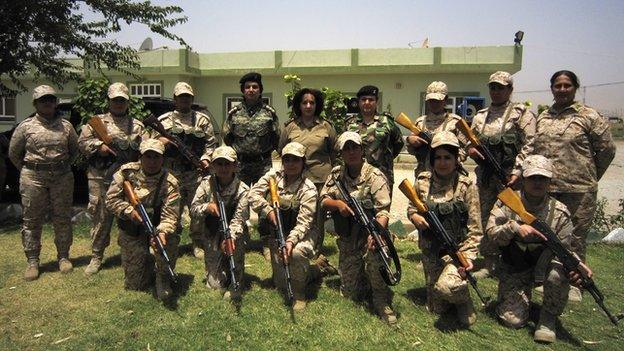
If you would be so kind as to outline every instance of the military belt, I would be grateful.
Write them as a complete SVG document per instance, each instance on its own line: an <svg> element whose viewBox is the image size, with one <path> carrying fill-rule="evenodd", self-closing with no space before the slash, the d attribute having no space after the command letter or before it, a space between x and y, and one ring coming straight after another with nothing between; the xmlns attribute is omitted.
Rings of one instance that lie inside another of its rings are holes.
<svg viewBox="0 0 624 351"><path fill-rule="evenodd" d="M25 161L23 164L24 167L34 171L70 171L71 167L69 161L64 161L56 163L41 163Z"/></svg>

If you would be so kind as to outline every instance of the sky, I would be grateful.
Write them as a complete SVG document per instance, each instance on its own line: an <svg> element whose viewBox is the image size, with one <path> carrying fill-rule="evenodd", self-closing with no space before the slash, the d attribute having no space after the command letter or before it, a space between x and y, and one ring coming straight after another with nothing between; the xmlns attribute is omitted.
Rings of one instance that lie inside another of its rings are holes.
<svg viewBox="0 0 624 351"><path fill-rule="evenodd" d="M367 48L394 48L419 47L425 38L429 38L430 47L513 45L514 32L521 30L525 32L522 70L514 75L514 101L531 100L535 105L552 103L549 87L550 76L558 70L565 69L575 71L585 89L577 91L577 99L604 112L624 114L624 1L522 1L375 1L363 0L355 1L323 0L309 1L289 0L240 1L186 0L171 1L157 0L152 2L159 5L176 5L183 8L189 21L170 30L183 37L194 51L202 53L219 52ZM131 25L113 37L118 42L138 48L145 37L153 37L154 48L165 46L176 48L181 46L152 33L142 25Z"/></svg>

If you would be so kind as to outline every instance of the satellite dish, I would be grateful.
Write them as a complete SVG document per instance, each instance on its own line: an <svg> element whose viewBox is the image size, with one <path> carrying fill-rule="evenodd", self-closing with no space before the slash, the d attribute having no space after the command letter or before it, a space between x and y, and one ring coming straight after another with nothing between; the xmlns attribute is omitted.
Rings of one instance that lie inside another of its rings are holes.
<svg viewBox="0 0 624 351"><path fill-rule="evenodd" d="M149 37L147 37L142 43L139 48L139 51L149 51L153 49L153 42L151 38Z"/></svg>

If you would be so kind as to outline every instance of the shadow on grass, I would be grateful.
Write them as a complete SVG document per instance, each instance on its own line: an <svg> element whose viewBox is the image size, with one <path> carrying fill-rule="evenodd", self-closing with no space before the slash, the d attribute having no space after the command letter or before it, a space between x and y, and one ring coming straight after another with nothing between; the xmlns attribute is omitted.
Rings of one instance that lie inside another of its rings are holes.
<svg viewBox="0 0 624 351"><path fill-rule="evenodd" d="M180 274L180 272L177 276L177 281L173 287L174 293L172 297L163 302L163 304L167 309L172 310L176 310L178 306L178 301L181 297L186 296L194 280L194 275L188 274ZM155 288L154 290L154 296L155 294Z"/></svg>
<svg viewBox="0 0 624 351"><path fill-rule="evenodd" d="M422 261L422 253L418 252L414 253L410 253L400 257L403 259L407 260L411 262L416 262L418 263Z"/></svg>
<svg viewBox="0 0 624 351"><path fill-rule="evenodd" d="M419 287L412 289L408 289L404 295L407 298L413 303L416 305L421 306L426 306L427 300L427 292L425 287Z"/></svg>

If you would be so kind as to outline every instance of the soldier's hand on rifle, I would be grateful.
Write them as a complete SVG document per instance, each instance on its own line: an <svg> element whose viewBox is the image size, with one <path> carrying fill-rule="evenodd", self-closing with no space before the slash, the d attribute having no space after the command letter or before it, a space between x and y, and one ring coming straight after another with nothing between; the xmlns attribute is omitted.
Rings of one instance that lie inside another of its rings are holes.
<svg viewBox="0 0 624 351"><path fill-rule="evenodd" d="M292 241L286 241L286 248L285 246L286 255L288 258L292 256L292 250L293 252L294 245Z"/></svg>
<svg viewBox="0 0 624 351"><path fill-rule="evenodd" d="M580 262L578 267L577 270L572 271L568 273L568 277L571 284L575 286L580 287L582 283L584 277L587 278L591 278L593 277L593 273L591 269L584 263Z"/></svg>
<svg viewBox="0 0 624 351"><path fill-rule="evenodd" d="M209 204L208 202L206 209L206 213L214 217L220 217L219 210L219 209L216 203L212 202L210 202Z"/></svg>
<svg viewBox="0 0 624 351"><path fill-rule="evenodd" d="M100 156L106 156L110 154L116 156L116 153L110 147L105 144L101 144L97 151Z"/></svg>
<svg viewBox="0 0 624 351"><path fill-rule="evenodd" d="M228 255L233 255L236 249L235 241L231 238L227 238L229 239L224 239L221 243L221 251Z"/></svg>
<svg viewBox="0 0 624 351"><path fill-rule="evenodd" d="M143 221L138 211L134 210L133 210L130 216L130 219L137 224L141 224Z"/></svg>
<svg viewBox="0 0 624 351"><path fill-rule="evenodd" d="M354 216L354 212L353 211L344 201L340 200L334 200L335 202L335 206L340 215L344 217L349 217Z"/></svg>
<svg viewBox="0 0 624 351"><path fill-rule="evenodd" d="M162 232L158 232L158 234L157 234L160 239L161 243L162 243L163 247L165 247L167 243L166 234ZM154 250L158 250L159 248L155 237L151 237L150 239L150 243L151 245Z"/></svg>
<svg viewBox="0 0 624 351"><path fill-rule="evenodd" d="M521 238L525 240L533 238L539 238L543 240L543 241L547 241L547 238L540 232L536 229L529 225L525 224L521 224L518 231L518 234Z"/></svg>
<svg viewBox="0 0 624 351"><path fill-rule="evenodd" d="M458 267L458 272L462 278L463 279L467 278L466 277L466 272L470 272L473 270L474 266L472 262L472 260L466 258L465 260L467 264L467 266L465 267Z"/></svg>
<svg viewBox="0 0 624 351"><path fill-rule="evenodd" d="M514 188L512 187L515 185L519 178L517 175L514 175L512 174L507 184L505 186Z"/></svg>
<svg viewBox="0 0 624 351"><path fill-rule="evenodd" d="M277 227L278 224L276 214L274 210L272 210L267 214L267 218L270 222L272 224Z"/></svg>
<svg viewBox="0 0 624 351"><path fill-rule="evenodd" d="M161 136L156 139L160 141L166 146L170 143L170 140L168 138Z"/></svg>
<svg viewBox="0 0 624 351"><path fill-rule="evenodd" d="M468 150L468 154L472 159L477 160L485 160L485 157L478 151L476 147L469 147Z"/></svg>
<svg viewBox="0 0 624 351"><path fill-rule="evenodd" d="M424 217L416 213L414 213L410 218L410 219L415 226L419 231L423 231L429 229L429 225Z"/></svg>
<svg viewBox="0 0 624 351"><path fill-rule="evenodd" d="M207 170L209 167L209 161L205 159L204 159L200 161L201 163L201 170L204 171L202 170Z"/></svg>
<svg viewBox="0 0 624 351"><path fill-rule="evenodd" d="M427 144L427 141L424 139L414 134L412 134L406 138L406 141L412 146L417 148Z"/></svg>

